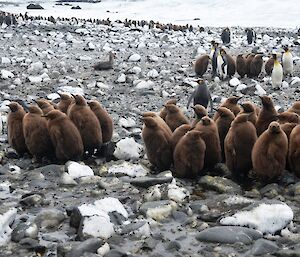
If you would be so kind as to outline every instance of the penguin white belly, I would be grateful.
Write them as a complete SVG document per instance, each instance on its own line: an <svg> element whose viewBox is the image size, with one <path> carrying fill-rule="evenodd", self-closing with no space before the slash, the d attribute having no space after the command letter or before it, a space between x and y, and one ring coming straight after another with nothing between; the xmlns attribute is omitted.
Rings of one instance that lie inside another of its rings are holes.
<svg viewBox="0 0 300 257"><path fill-rule="evenodd" d="M283 77L283 69L281 65L281 64L277 63L279 64L274 65L271 76L272 82L273 89L274 88L279 88L281 86Z"/></svg>
<svg viewBox="0 0 300 257"><path fill-rule="evenodd" d="M217 73L218 73L220 78L223 79L227 78L226 77L225 73L223 72L223 68L224 61L221 55L220 54L217 58ZM227 66L224 67L225 69L224 70L227 69Z"/></svg>
<svg viewBox="0 0 300 257"><path fill-rule="evenodd" d="M290 53L284 53L282 57L283 69L284 74L292 74L293 70L293 63L292 54Z"/></svg>

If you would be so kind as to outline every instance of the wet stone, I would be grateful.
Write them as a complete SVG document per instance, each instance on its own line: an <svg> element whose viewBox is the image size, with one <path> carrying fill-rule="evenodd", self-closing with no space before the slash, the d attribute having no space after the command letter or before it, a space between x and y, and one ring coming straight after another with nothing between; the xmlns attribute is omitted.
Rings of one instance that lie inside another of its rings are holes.
<svg viewBox="0 0 300 257"><path fill-rule="evenodd" d="M264 239L258 239L254 244L251 250L251 254L252 254L256 256L260 255L271 254L278 251L279 248L277 244L271 241Z"/></svg>
<svg viewBox="0 0 300 257"><path fill-rule="evenodd" d="M208 189L216 191L220 193L236 193L241 192L241 187L233 181L226 178L220 177L214 177L206 175L206 176L201 177L199 181L199 185L206 189Z"/></svg>

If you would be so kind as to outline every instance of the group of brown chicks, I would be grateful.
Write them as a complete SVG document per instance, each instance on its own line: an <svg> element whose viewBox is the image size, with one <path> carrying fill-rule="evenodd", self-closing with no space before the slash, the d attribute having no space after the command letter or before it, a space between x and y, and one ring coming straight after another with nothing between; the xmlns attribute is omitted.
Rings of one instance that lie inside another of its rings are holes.
<svg viewBox="0 0 300 257"><path fill-rule="evenodd" d="M194 106L195 118L191 121L185 116L183 112L176 104L176 100L172 99L167 102L159 114L152 112L144 112L143 117L144 124L142 134L146 149L147 156L151 164L161 171L173 168L173 173L176 177L187 178L195 177L214 167L217 163L224 162L231 172L233 177L238 180L248 177L251 169L257 178L268 181L278 179L286 168L300 177L300 102L295 102L286 112L276 113L272 99L268 96L260 96L262 107L260 108L250 101L238 104L241 97L231 96L222 103L214 114L213 118L209 117L206 108L198 104Z"/></svg>
<svg viewBox="0 0 300 257"><path fill-rule="evenodd" d="M29 153L39 161L45 157L50 159L55 158L60 161L75 160L80 160L85 153L93 154L97 151L100 152L102 146L111 140L113 132L113 122L111 117L97 100L88 101L81 95L70 95L63 92L60 96L60 102L57 104L45 99L41 99L34 101L37 103L27 106L23 106L17 102L12 102L8 105L10 109L7 122L8 130L8 142L16 151L19 154Z"/></svg>

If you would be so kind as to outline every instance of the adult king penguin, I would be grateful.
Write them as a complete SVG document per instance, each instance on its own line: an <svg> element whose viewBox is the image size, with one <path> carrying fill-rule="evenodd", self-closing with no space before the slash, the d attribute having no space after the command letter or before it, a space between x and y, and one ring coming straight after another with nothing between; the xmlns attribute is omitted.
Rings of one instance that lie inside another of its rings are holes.
<svg viewBox="0 0 300 257"><path fill-rule="evenodd" d="M274 62L274 64L271 76L272 81L272 85L273 89L279 89L282 83L283 77L283 70L282 66L278 60L276 54L273 54Z"/></svg>
<svg viewBox="0 0 300 257"><path fill-rule="evenodd" d="M283 53L282 58L283 73L286 75L288 75L292 76L293 70L293 60L291 52L289 50L288 46L285 46L284 49L285 52Z"/></svg>

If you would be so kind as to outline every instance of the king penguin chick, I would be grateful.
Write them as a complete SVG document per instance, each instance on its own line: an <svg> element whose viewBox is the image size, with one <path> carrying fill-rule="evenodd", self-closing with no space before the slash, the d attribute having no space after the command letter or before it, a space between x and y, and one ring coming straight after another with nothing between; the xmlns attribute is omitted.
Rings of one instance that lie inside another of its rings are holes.
<svg viewBox="0 0 300 257"><path fill-rule="evenodd" d="M248 78L252 77L252 75L250 71L250 68L253 58L254 60L255 54L252 53L250 54L246 57L246 73Z"/></svg>
<svg viewBox="0 0 300 257"><path fill-rule="evenodd" d="M278 60L276 54L273 55L274 60L274 64L271 76L272 84L273 89L279 89L282 84L283 76L283 70L282 66Z"/></svg>
<svg viewBox="0 0 300 257"><path fill-rule="evenodd" d="M44 99L37 99L39 100L35 100L35 101L39 107L43 112L44 116L45 115L49 112L55 109L54 105L48 100Z"/></svg>
<svg viewBox="0 0 300 257"><path fill-rule="evenodd" d="M68 94L64 93L58 93L60 96L60 101L57 106L59 110L67 114L68 109L71 104L72 104L74 100L72 96Z"/></svg>
<svg viewBox="0 0 300 257"><path fill-rule="evenodd" d="M292 76L293 72L293 58L291 52L289 50L288 46L285 46L284 48L284 52L282 56L282 63L283 71L284 75L288 75Z"/></svg>
<svg viewBox="0 0 300 257"><path fill-rule="evenodd" d="M290 134L289 143L288 159L290 168L292 172L294 172L299 178L300 176L300 125L296 125Z"/></svg>
<svg viewBox="0 0 300 257"><path fill-rule="evenodd" d="M274 61L273 54L267 61L265 65L265 70L266 74L270 76L272 73L272 72L274 65Z"/></svg>
<svg viewBox="0 0 300 257"><path fill-rule="evenodd" d="M166 104L165 106L167 110L166 121L167 125L170 127L171 131L174 131L175 129L183 124L189 124L189 122L188 120L182 111L179 107L173 104Z"/></svg>
<svg viewBox="0 0 300 257"><path fill-rule="evenodd" d="M225 43L225 45L230 43L230 38L231 40L230 35L231 37L230 32L230 31L228 27L224 29L221 34L221 39L223 43L224 45Z"/></svg>
<svg viewBox="0 0 300 257"><path fill-rule="evenodd" d="M165 107L165 106L161 109L161 110L159 114L160 118L161 117L164 121L167 114L167 111ZM175 104L175 105L177 104L177 100L175 99L172 99L168 100L165 104L165 105L167 104Z"/></svg>
<svg viewBox="0 0 300 257"><path fill-rule="evenodd" d="M248 121L250 121L254 126L256 125L257 117L257 113L260 113L256 111L256 107L252 102L248 101L249 102L245 102L241 104L241 105L243 109L241 112L241 113L245 113L248 114Z"/></svg>
<svg viewBox="0 0 300 257"><path fill-rule="evenodd" d="M248 113L243 113L238 115L232 123L224 142L225 153L226 165L236 179L243 179L247 177L248 173L252 167L252 162L251 157L252 149L257 139L256 128L252 123L248 121Z"/></svg>
<svg viewBox="0 0 300 257"><path fill-rule="evenodd" d="M146 152L149 162L156 167L159 171L163 171L169 169L172 163L172 154L170 142L168 138L167 138L163 129L154 117L143 117L144 125L142 131L142 137L145 144Z"/></svg>
<svg viewBox="0 0 300 257"><path fill-rule="evenodd" d="M35 105L30 105L28 108L29 112L24 115L23 122L23 131L26 145L30 153L39 161L44 157L52 157L54 150L52 143L47 126L47 121L44 116L42 118L43 112L39 107Z"/></svg>
<svg viewBox="0 0 300 257"><path fill-rule="evenodd" d="M26 113L21 105L16 102L12 102L7 106L9 107L11 111L8 115L7 126L8 124L8 141L10 145L14 148L19 155L23 155L24 153L28 151L26 146L25 141L23 130L23 117L24 117Z"/></svg>
<svg viewBox="0 0 300 257"><path fill-rule="evenodd" d="M237 103L243 97L239 96L232 96L228 98L219 106L221 107L225 107L229 109L236 117L239 112L240 114L241 109ZM215 122L219 116L219 114L220 113L216 112L213 118Z"/></svg>
<svg viewBox="0 0 300 257"><path fill-rule="evenodd" d="M83 96L79 95L73 95L75 102L73 105L71 105L68 111L68 115L78 129L82 138L82 141L84 146L84 150L90 152L88 153L93 154L95 149L100 150L102 143L102 134L100 124L98 119L94 113L87 104L87 103Z"/></svg>
<svg viewBox="0 0 300 257"><path fill-rule="evenodd" d="M195 115L195 119L191 122L191 126L194 127L195 127L195 126L201 119L203 117L208 115L206 108L203 108L205 107L199 104L198 104L192 107L194 110Z"/></svg>
<svg viewBox="0 0 300 257"><path fill-rule="evenodd" d="M267 96L260 96L260 97L262 104L262 108L258 116L256 123L257 135L260 136L268 127L271 122L277 120L277 111L275 110L273 102L271 97Z"/></svg>
<svg viewBox="0 0 300 257"><path fill-rule="evenodd" d="M236 68L237 72L240 76L242 78L246 75L247 71L246 64L246 60L243 56L242 54L239 54L236 59Z"/></svg>
<svg viewBox="0 0 300 257"><path fill-rule="evenodd" d="M261 134L256 141L252 150L252 154L253 170L258 177L264 180L271 180L278 179L283 172L285 168L286 164L286 159L288 151L288 140L286 135L280 127L279 123L274 121L269 124L268 129Z"/></svg>
<svg viewBox="0 0 300 257"><path fill-rule="evenodd" d="M207 70L207 69L209 62L210 58L209 55L205 54L205 55L200 56L196 61L194 65L194 70L197 76L202 77Z"/></svg>
<svg viewBox="0 0 300 257"><path fill-rule="evenodd" d="M251 62L250 67L250 76L253 77L258 77L262 70L263 65L263 61L262 56L261 54L256 54L258 55L255 55Z"/></svg>
<svg viewBox="0 0 300 257"><path fill-rule="evenodd" d="M62 112L58 110L54 110L45 115L45 116L48 121L47 125L50 137L55 150L55 154L57 159L61 161L73 160L77 161L82 157L84 149L82 139L79 132L77 128L67 115Z"/></svg>
<svg viewBox="0 0 300 257"><path fill-rule="evenodd" d="M111 50L111 52L109 52L109 59L108 61L104 61L100 62L97 63L93 66L95 70L108 70L113 68L114 60L115 56L115 52L114 54Z"/></svg>
<svg viewBox="0 0 300 257"><path fill-rule="evenodd" d="M198 84L196 88L191 95L188 100L187 107L188 108L192 100L193 100L193 105L201 105L207 108L208 104L209 103L210 103L211 111L213 110L213 105L211 95L206 83L203 79L198 79L197 82Z"/></svg>
<svg viewBox="0 0 300 257"><path fill-rule="evenodd" d="M175 149L175 148L180 139L189 131L192 130L192 126L189 124L184 124L174 129L176 130L172 133L171 142L171 147L173 154Z"/></svg>
<svg viewBox="0 0 300 257"><path fill-rule="evenodd" d="M94 100L90 101L89 100L88 104L98 119L100 123L102 135L102 139L103 143L107 143L107 142L111 141L113 133L113 121L109 114L108 113L102 106L98 101Z"/></svg>
<svg viewBox="0 0 300 257"><path fill-rule="evenodd" d="M297 113L300 117L300 101L295 101L297 102L294 102L292 106L286 111L291 112Z"/></svg>
<svg viewBox="0 0 300 257"><path fill-rule="evenodd" d="M175 177L186 178L193 178L199 175L204 167L204 163L206 147L205 143L201 136L201 132L192 130L188 132L180 139L175 148L173 156L175 169L173 173Z"/></svg>

